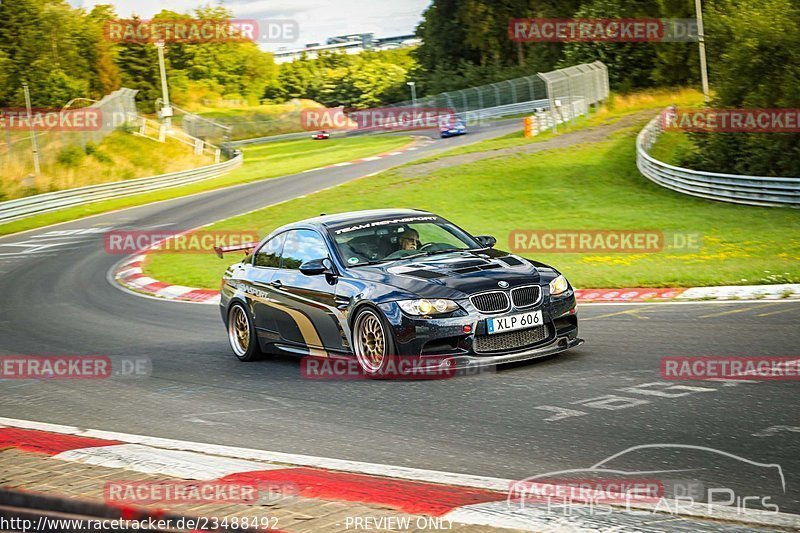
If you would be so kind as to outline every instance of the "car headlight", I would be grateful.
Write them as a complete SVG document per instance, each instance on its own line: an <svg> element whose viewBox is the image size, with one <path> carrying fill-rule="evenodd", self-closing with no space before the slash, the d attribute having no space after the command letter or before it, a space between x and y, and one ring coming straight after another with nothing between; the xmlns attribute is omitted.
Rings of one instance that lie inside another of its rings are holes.
<svg viewBox="0 0 800 533"><path fill-rule="evenodd" d="M398 304L404 312L410 315L420 316L427 315L443 314L453 312L459 308L458 304L451 300L443 299L418 299L414 300L406 300L398 301Z"/></svg>
<svg viewBox="0 0 800 533"><path fill-rule="evenodd" d="M565 292L569 289L569 285L566 278L562 275L558 276L549 282L549 291L551 296L560 294Z"/></svg>

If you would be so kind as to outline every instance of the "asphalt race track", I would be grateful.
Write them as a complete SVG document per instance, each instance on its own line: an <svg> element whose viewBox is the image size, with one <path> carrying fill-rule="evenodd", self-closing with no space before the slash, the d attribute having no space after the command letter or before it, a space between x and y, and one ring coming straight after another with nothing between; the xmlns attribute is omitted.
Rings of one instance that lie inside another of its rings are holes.
<svg viewBox="0 0 800 533"><path fill-rule="evenodd" d="M676 469L675 479L698 479L734 489L738 496L770 496L783 512L800 513L800 426L796 381L725 382L664 382L659 373L663 356L792 356L800 353L800 304L779 301L673 304L587 305L580 307L582 346L552 359L508 367L492 373L434 381L313 381L301 378L298 359L282 357L255 363L239 363L230 352L217 306L158 301L128 294L107 281L108 271L124 257L105 253L102 232L106 229L186 229L320 189L453 146L505 133L519 126L517 120L382 160L267 180L99 216L0 239L0 353L62 355L101 354L114 358L147 356L152 362L152 375L87 381L48 381L8 380L0 382L0 416L170 438L514 479L572 468L586 468L634 445L665 443L710 447L755 462L780 465L785 476L785 494L772 472L715 453L682 454L678 457L638 451L617 459L616 466L629 470Z"/></svg>

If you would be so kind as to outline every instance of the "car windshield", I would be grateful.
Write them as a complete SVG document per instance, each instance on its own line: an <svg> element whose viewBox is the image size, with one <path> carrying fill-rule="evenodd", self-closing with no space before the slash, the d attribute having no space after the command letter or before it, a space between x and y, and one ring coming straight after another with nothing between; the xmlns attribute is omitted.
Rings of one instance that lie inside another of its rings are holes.
<svg viewBox="0 0 800 533"><path fill-rule="evenodd" d="M428 255L459 250L478 249L482 246L471 236L454 225L435 216L412 217L378 220L331 228L331 232L342 260L349 266L354 266L405 259L414 256Z"/></svg>

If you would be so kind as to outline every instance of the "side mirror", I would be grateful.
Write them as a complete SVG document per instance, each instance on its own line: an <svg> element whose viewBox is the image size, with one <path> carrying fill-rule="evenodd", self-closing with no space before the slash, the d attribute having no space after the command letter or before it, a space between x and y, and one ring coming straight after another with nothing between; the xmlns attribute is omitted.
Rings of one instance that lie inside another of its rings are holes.
<svg viewBox="0 0 800 533"><path fill-rule="evenodd" d="M329 258L323 258L321 259L315 259L307 261L301 264L299 268L300 272L308 276L312 276L324 274L332 274L333 272L332 265Z"/></svg>
<svg viewBox="0 0 800 533"><path fill-rule="evenodd" d="M475 237L478 242L484 246L488 248L493 248L497 242L495 237L490 235L483 235Z"/></svg>

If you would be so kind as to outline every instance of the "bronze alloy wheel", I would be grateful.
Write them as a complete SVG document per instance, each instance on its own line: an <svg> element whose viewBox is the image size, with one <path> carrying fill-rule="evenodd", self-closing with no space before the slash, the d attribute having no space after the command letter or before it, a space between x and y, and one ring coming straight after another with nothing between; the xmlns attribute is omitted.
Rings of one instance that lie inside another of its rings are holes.
<svg viewBox="0 0 800 533"><path fill-rule="evenodd" d="M250 336L250 327L249 318L241 305L236 305L232 307L228 325L229 335L229 342L235 354L241 358L246 356L251 341Z"/></svg>
<svg viewBox="0 0 800 533"><path fill-rule="evenodd" d="M387 348L388 344L383 323L377 313L371 309L365 309L357 316L354 328L354 346L357 359L364 370L371 375L380 371L387 357Z"/></svg>

